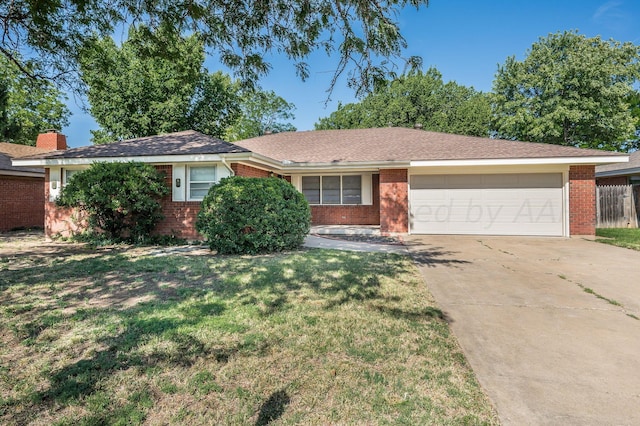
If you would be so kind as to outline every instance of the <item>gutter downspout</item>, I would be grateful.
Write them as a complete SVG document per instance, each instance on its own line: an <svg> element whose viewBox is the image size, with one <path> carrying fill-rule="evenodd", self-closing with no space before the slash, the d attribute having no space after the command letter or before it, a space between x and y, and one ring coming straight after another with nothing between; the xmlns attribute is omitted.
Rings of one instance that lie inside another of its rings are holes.
<svg viewBox="0 0 640 426"><path fill-rule="evenodd" d="M227 163L225 158L223 157L221 157L221 161L224 166L230 171L231 175L231 176L235 176L235 172L233 170Z"/></svg>

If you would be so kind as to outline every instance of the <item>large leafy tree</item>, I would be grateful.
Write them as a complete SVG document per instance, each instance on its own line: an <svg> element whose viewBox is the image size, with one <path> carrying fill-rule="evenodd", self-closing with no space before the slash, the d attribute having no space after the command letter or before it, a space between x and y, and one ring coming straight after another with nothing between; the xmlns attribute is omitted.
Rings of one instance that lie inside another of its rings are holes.
<svg viewBox="0 0 640 426"><path fill-rule="evenodd" d="M225 134L225 140L234 141L250 138L263 135L268 132L278 133L285 131L295 131L296 129L294 125L288 121L295 118L293 112L295 109L295 105L287 101L272 91L255 90L245 93L242 97L240 104L240 116L236 122L228 128Z"/></svg>
<svg viewBox="0 0 640 426"><path fill-rule="evenodd" d="M633 92L633 86L640 74L638 62L640 51L635 44L603 40L599 37L589 38L576 32L561 32L542 38L532 45L523 61L510 57L498 69L493 88L494 129L497 137L555 144L613 150L627 150L633 147L629 140L634 138L635 124L627 101Z"/></svg>
<svg viewBox="0 0 640 426"><path fill-rule="evenodd" d="M220 73L209 74L203 67L204 51L202 40L196 35L182 37L171 27L166 25L154 30L144 26L132 27L129 32L129 38L118 47L110 37L92 39L86 44L81 57L82 79L86 82L90 111L102 129L93 132L94 143L103 143L116 140L191 129L220 138L228 126L236 120L239 110L238 88L227 75Z"/></svg>
<svg viewBox="0 0 640 426"><path fill-rule="evenodd" d="M488 135L491 110L488 96L471 88L452 82L444 83L442 76L436 69L432 68L424 72L411 72L380 86L372 93L366 96L361 102L342 105L328 117L322 118L316 124L316 129L330 129L363 128L391 126L410 127L420 123L427 130L470 135L483 136Z"/></svg>
<svg viewBox="0 0 640 426"><path fill-rule="evenodd" d="M398 58L406 43L400 32L396 21L398 10L408 5L419 7L428 4L428 0L392 0L385 2L370 0L307 0L303 1L279 0L265 1L243 0L202 0L179 2L160 0L133 1L127 0L108 2L100 0L13 0L0 2L0 21L3 31L0 41L0 54L14 62L27 76L55 78L60 81L73 82L73 75L78 67L78 55L87 39L95 34L108 37L133 22L152 27L163 21L184 34L200 34L205 45L227 66L234 70L242 81L250 84L269 71L270 65L265 58L274 53L282 53L293 61L299 75L304 78L310 74L305 60L312 52L325 50L336 55L338 60L334 73L334 81L347 70L350 85L362 90L369 88L389 75L395 66L388 58ZM37 60L44 66L37 72L30 70L24 58Z"/></svg>
<svg viewBox="0 0 640 426"><path fill-rule="evenodd" d="M22 74L16 66L0 56L0 141L28 145L34 145L38 134L50 128L60 129L68 124L70 112L63 102L63 94L47 81L35 81Z"/></svg>

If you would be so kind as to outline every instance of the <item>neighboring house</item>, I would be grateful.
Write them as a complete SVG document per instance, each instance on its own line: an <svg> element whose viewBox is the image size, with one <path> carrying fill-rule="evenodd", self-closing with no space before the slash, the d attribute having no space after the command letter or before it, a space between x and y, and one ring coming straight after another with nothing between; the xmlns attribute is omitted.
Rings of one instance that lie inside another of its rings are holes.
<svg viewBox="0 0 640 426"><path fill-rule="evenodd" d="M23 145L1 142L0 147L0 233L15 229L32 228L44 228L44 206L45 198L44 189L45 173L43 168L21 167L12 165L12 160L20 157L50 152L48 150Z"/></svg>
<svg viewBox="0 0 640 426"><path fill-rule="evenodd" d="M194 226L201 201L211 184L231 175L260 177L283 176L303 193L311 205L313 224L378 225L383 233L519 235L562 236L595 234L595 165L624 162L629 158L623 154L543 144L488 139L390 127L391 128L290 132L268 135L231 144L191 131L128 140L107 145L90 146L14 160L16 166L44 166L46 179L45 228L47 235L71 232L74 228L70 211L57 208L54 201L69 175L97 161L139 161L151 164L165 172L172 191L162 202L165 218L156 230L161 234L172 234L186 238L199 238Z"/></svg>
<svg viewBox="0 0 640 426"><path fill-rule="evenodd" d="M600 165L596 167L596 182L598 186L607 185L640 185L640 150L629 154L629 163Z"/></svg>

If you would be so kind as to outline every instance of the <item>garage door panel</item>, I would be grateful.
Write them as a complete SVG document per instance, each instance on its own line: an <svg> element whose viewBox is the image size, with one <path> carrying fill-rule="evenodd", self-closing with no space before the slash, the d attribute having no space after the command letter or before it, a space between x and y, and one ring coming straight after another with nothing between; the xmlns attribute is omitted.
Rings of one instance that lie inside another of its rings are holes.
<svg viewBox="0 0 640 426"><path fill-rule="evenodd" d="M517 235L563 235L563 199L562 176L559 172L555 174L465 175L411 176L411 232L416 233Z"/></svg>

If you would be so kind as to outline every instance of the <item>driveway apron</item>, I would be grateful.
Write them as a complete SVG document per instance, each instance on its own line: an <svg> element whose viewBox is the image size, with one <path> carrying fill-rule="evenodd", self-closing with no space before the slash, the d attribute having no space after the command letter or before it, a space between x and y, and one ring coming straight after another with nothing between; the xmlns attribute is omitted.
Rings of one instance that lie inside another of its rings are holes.
<svg viewBox="0 0 640 426"><path fill-rule="evenodd" d="M409 236L406 242L430 289L447 318L481 384L495 404L502 423L506 425L640 425L640 252L580 239L458 236Z"/></svg>

